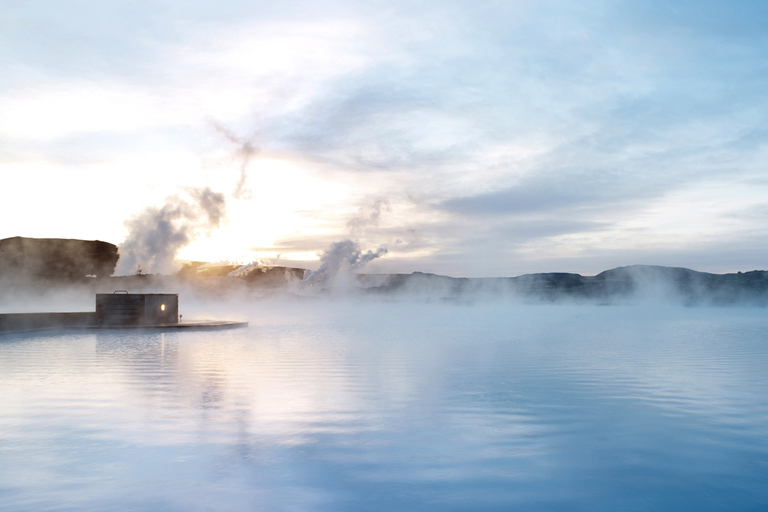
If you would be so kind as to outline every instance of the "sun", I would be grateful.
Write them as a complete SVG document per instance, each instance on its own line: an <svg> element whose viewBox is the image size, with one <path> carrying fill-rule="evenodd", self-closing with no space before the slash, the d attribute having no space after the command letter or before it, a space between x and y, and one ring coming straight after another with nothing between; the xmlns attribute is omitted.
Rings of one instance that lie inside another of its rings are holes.
<svg viewBox="0 0 768 512"><path fill-rule="evenodd" d="M236 261L243 262L280 257L287 260L312 258L316 257L315 251L307 251L299 247L287 250L279 245L281 241L294 238L315 239L334 235L344 228L345 217L333 213L345 209L351 194L349 186L342 182L325 178L320 174L294 161L270 157L255 158L249 167L248 186L252 193L247 200L228 199L226 221L208 236L202 236L179 252L178 259L200 261Z"/></svg>

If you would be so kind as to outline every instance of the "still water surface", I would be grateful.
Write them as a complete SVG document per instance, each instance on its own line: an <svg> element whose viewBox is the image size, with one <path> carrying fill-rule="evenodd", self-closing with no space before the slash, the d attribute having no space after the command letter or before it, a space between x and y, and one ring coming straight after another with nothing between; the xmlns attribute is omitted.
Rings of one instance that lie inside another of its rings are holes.
<svg viewBox="0 0 768 512"><path fill-rule="evenodd" d="M437 510L637 510L766 510L768 506L768 316L764 309L607 307L423 304L263 304L241 313L252 322L248 329L214 332L75 332L0 336L0 511L84 510L242 511Z"/></svg>

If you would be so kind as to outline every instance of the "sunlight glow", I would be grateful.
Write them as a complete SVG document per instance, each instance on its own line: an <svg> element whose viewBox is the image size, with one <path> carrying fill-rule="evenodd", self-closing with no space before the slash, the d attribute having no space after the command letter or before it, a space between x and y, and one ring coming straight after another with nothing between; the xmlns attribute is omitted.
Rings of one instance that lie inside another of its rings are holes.
<svg viewBox="0 0 768 512"><path fill-rule="evenodd" d="M275 158L257 158L251 163L248 184L253 194L252 200L244 201L230 200L228 206L227 221L208 238L203 238L194 242L181 252L180 259L203 261L218 261L224 259L237 261L261 259L265 249L275 247L274 253L268 252L270 259L282 254L281 258L304 256L308 251L281 251L278 242L294 233L300 233L303 237L322 236L333 236L339 228L325 220L325 211L332 211L348 200L349 190L345 184L323 179L294 162ZM316 258L315 251L309 251L312 260Z"/></svg>

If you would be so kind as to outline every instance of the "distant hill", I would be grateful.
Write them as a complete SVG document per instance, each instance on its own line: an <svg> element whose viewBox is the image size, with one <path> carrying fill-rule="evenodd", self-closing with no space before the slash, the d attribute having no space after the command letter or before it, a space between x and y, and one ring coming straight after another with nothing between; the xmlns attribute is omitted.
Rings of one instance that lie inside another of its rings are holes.
<svg viewBox="0 0 768 512"><path fill-rule="evenodd" d="M546 273L528 274L515 277L483 278L460 278L421 272L406 274L354 274L342 289L332 287L318 292L320 296L354 294L387 297L413 297L429 299L462 300L509 298L538 302L585 301L595 303L617 303L641 300L656 301L665 300L692 305L708 304L719 305L748 303L768 306L768 271L741 272L730 274L712 274L684 268L643 265L634 265L607 270L594 276L584 276L572 273ZM275 266L252 269L241 276L250 291L259 295L296 292L305 269ZM216 275L225 275L206 265L205 270Z"/></svg>
<svg viewBox="0 0 768 512"><path fill-rule="evenodd" d="M768 272L759 270L726 274L712 274L684 268L642 265L634 265L607 270L595 276L586 276L570 273L537 273L508 278L459 278L416 272L409 274L358 275L357 280L360 286L369 293L386 295L403 293L452 299L511 296L538 301L586 300L596 302L614 303L626 300L646 299L650 300L669 299L691 305L749 303L768 305Z"/></svg>
<svg viewBox="0 0 768 512"><path fill-rule="evenodd" d="M102 278L111 276L119 259L117 245L101 241L90 241L70 239L13 237L0 240L0 278L13 279L36 279L75 280L83 279L87 276Z"/></svg>
<svg viewBox="0 0 768 512"><path fill-rule="evenodd" d="M129 288L133 291L182 291L200 298L220 298L230 296L253 296L309 295L326 296L350 294L377 297L412 297L425 299L452 300L514 299L529 302L554 302L573 301L611 304L641 300L656 301L668 300L689 305L768 304L768 272L759 270L726 274L712 274L684 268L643 265L619 267L591 276L569 273L541 273L499 278L460 278L421 272L406 274L354 274L327 289L307 289L300 285L306 269L278 266L239 265L189 262L175 276L147 275L111 277L119 257L117 246L106 242L63 239L40 239L16 237L0 240L0 283L12 281L17 286L0 288L0 294L10 298L25 291L35 296L55 285L81 285L83 293ZM96 275L99 279L85 279Z"/></svg>
<svg viewBox="0 0 768 512"><path fill-rule="evenodd" d="M225 263L210 263L193 261L187 263L178 271L177 275L190 278L223 277L231 276L243 280L251 286L255 287L278 288L285 287L289 282L294 284L302 280L306 269L280 266L244 266Z"/></svg>

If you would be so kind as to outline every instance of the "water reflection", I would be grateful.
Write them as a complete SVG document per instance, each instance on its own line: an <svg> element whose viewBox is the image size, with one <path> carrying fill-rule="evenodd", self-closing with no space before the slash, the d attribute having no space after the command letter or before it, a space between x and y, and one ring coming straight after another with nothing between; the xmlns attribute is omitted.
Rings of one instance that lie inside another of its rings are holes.
<svg viewBox="0 0 768 512"><path fill-rule="evenodd" d="M307 305L301 311L263 310L250 329L221 332L102 332L4 338L0 343L0 436L0 501L7 510L75 509L242 510L554 509L587 510L758 509L768 499L766 397L768 355L760 334L768 324L761 310L658 309L420 305L385 304L334 309Z"/></svg>

